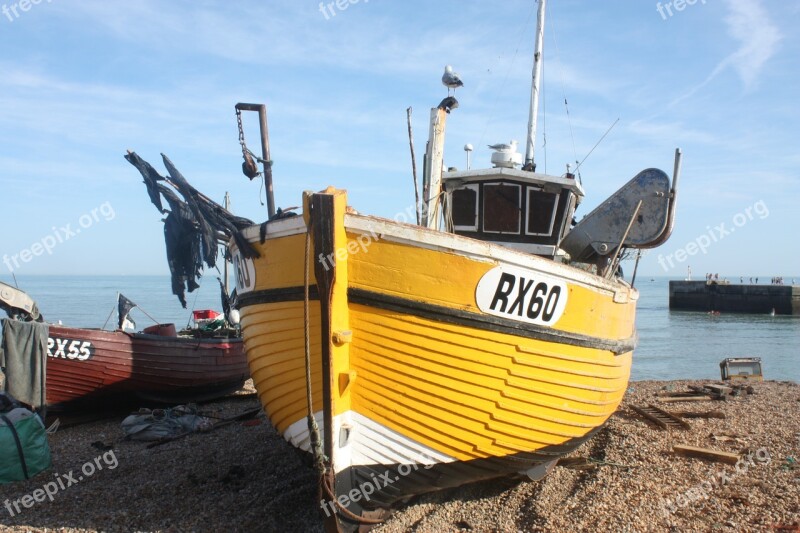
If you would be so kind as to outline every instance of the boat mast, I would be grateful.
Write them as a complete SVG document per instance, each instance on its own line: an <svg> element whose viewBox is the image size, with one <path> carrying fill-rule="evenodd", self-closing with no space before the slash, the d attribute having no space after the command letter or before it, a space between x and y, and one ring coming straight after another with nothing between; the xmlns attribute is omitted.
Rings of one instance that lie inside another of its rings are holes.
<svg viewBox="0 0 800 533"><path fill-rule="evenodd" d="M229 270L228 272L229 263L226 259L224 262L223 280L224 278L224 290L226 295L230 295L229 284ZM228 211L230 211L230 194L226 191L224 199L224 208Z"/></svg>
<svg viewBox="0 0 800 533"><path fill-rule="evenodd" d="M532 72L532 80L531 99L528 126L528 132L525 161L524 169L532 171L535 171L534 154L534 147L536 134L539 100L539 91L541 79L541 57L543 45L543 39L545 8L546 0L539 0L539 5L537 19L534 60Z"/></svg>

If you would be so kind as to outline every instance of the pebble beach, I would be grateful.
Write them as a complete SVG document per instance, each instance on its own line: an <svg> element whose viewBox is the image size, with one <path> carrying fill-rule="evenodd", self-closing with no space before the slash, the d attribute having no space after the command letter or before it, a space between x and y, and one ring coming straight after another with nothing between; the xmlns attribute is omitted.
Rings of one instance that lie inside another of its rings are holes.
<svg viewBox="0 0 800 533"><path fill-rule="evenodd" d="M800 391L800 385L792 382L754 382L751 395L727 396L725 401L665 403L662 395L713 382L707 381L632 381L622 405L602 429L543 480L499 479L412 498L374 532L504 531L623 531L800 531ZM305 460L275 432L262 413L253 419L230 423L209 433L198 433L148 449L147 443L124 440L118 417L61 428L49 437L54 466L28 481L0 486L0 532L64 532L135 531L189 532L220 531L324 531L315 476ZM687 418L690 429L662 429L630 408L652 404L668 411L721 412L725 418ZM249 389L238 396L202 405L200 411L218 422L259 406ZM672 445L688 445L739 455L736 465L673 454ZM64 489L28 507L13 504L51 481L61 479Z"/></svg>

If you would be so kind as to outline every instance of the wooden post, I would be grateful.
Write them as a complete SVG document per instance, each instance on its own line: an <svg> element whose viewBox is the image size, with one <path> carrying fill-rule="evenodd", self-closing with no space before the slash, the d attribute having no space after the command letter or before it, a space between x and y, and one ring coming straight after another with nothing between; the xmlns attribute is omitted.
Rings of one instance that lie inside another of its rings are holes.
<svg viewBox="0 0 800 533"><path fill-rule="evenodd" d="M417 169L413 139L412 126L411 122L412 108L408 106L407 110L408 132L412 166L412 171L415 196L415 206L416 222L418 226L421 222L419 191L417 181Z"/></svg>
<svg viewBox="0 0 800 533"><path fill-rule="evenodd" d="M423 225L431 229L439 229L439 225L442 185L442 176L444 145L447 111L441 107L431 109L431 119L429 133L429 143L425 158L425 171L423 181L424 190L423 205Z"/></svg>

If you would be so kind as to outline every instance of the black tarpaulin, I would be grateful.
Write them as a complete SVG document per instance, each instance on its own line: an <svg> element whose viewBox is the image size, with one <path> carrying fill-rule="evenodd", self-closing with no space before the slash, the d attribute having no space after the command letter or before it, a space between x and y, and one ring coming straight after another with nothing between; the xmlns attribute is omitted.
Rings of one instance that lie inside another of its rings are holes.
<svg viewBox="0 0 800 533"><path fill-rule="evenodd" d="M241 234L240 230L254 224L249 219L235 216L192 187L166 155L162 154L164 164L169 174L169 179L162 176L148 163L132 151L124 157L140 171L152 202L161 213L169 213L164 220L164 230L167 258L172 278L172 290L186 309L185 291L192 292L198 287L204 264L210 268L215 267L219 244L225 245L229 239L233 238L242 254L247 258L258 257L258 253ZM180 199L166 184L172 186L185 200ZM162 202L162 195L170 208L165 210Z"/></svg>

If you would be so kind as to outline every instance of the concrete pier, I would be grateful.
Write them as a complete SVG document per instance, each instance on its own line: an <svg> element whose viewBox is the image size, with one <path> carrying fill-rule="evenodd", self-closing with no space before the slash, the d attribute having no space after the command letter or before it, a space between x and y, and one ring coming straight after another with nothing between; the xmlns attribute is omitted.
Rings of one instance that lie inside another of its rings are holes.
<svg viewBox="0 0 800 533"><path fill-rule="evenodd" d="M669 281L669 309L708 312L712 311L759 314L769 314L774 308L775 314L792 315L800 315L800 286L784 285L768 285L734 284L700 281Z"/></svg>

